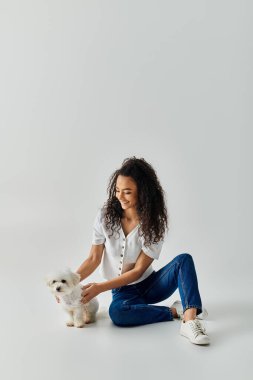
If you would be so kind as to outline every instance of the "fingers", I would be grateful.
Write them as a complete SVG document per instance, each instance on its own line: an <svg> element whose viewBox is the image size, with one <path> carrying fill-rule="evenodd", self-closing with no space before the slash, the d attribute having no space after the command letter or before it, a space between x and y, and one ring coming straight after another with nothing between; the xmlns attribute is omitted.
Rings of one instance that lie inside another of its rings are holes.
<svg viewBox="0 0 253 380"><path fill-rule="evenodd" d="M88 303L92 297L91 298L91 293L90 295L89 291L84 291L83 293L82 291L81 297L81 301L84 303Z"/></svg>
<svg viewBox="0 0 253 380"><path fill-rule="evenodd" d="M91 283L88 283L90 284L87 284L83 286L82 287L82 291L81 296L82 296L81 301L83 304L84 302L84 304L89 302L92 297L92 288L91 287L95 284ZM91 289L89 289L90 287Z"/></svg>
<svg viewBox="0 0 253 380"><path fill-rule="evenodd" d="M90 301L86 298L84 296L81 301L83 301L81 302L85 304L89 302Z"/></svg>
<svg viewBox="0 0 253 380"><path fill-rule="evenodd" d="M90 282L89 284L87 284L83 286L82 285L82 289L86 289L92 285Z"/></svg>
<svg viewBox="0 0 253 380"><path fill-rule="evenodd" d="M87 303L85 296L86 297L88 295L88 291L86 290L87 291L83 291L81 294L81 300L84 304L86 300Z"/></svg>

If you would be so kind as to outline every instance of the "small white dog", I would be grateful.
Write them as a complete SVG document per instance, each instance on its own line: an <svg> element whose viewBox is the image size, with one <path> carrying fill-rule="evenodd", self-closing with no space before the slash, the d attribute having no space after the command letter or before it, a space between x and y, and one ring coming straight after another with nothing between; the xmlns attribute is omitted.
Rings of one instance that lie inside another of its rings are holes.
<svg viewBox="0 0 253 380"><path fill-rule="evenodd" d="M60 302L68 315L68 319L65 324L70 327L74 326L79 328L84 327L85 323L90 323L95 322L96 318L96 314L99 308L99 304L97 298L95 297L85 304L84 305L81 301L82 286L80 283L80 275L71 271L70 269L66 269L65 271L57 272L49 274L46 278L46 284L50 289L52 293L60 299Z"/></svg>

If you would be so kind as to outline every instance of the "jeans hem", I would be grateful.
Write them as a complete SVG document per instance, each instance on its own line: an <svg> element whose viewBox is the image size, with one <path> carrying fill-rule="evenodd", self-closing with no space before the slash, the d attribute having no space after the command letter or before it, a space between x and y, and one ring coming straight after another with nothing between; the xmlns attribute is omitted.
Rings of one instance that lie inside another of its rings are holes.
<svg viewBox="0 0 253 380"><path fill-rule="evenodd" d="M187 309L192 308L196 308L197 310L197 315L202 313L203 309L202 311L202 306L193 304L189 304L191 305L187 305L183 310L183 314Z"/></svg>

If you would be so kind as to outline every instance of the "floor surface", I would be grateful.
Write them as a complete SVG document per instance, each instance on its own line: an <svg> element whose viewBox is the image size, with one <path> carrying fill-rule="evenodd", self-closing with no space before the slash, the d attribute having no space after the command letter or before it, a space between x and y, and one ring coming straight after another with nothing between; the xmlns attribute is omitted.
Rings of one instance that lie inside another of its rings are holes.
<svg viewBox="0 0 253 380"><path fill-rule="evenodd" d="M226 304L218 299L207 299L204 306L208 309L209 315L208 319L203 322L211 339L211 344L207 346L200 346L192 344L188 339L179 334L180 321L163 322L144 326L123 328L113 325L108 314L108 307L111 296L110 292L104 293L100 300L100 309L96 323L86 326L82 329L66 327L64 323L65 314L62 312L61 305L57 304L47 290L43 292L41 284L41 297L35 297L39 289L35 288L24 293L18 288L10 285L9 289L16 301L11 303L7 294L3 295L3 301L9 304L8 310L1 314L1 378L5 380L23 379L30 380L34 379L39 380L64 380L76 378L103 379L153 379L158 377L178 379L193 379L197 377L205 379L234 379L247 380L252 378L252 340L253 336L252 325L252 307L247 306L247 300L227 300ZM167 304L171 304L179 295L175 292Z"/></svg>

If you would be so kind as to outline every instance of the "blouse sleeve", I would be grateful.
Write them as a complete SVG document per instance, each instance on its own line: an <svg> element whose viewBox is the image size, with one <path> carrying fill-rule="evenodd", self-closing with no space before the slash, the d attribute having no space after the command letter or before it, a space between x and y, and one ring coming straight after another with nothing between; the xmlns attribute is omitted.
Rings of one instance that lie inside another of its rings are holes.
<svg viewBox="0 0 253 380"><path fill-rule="evenodd" d="M161 240L157 243L151 244L150 246L146 247L144 245L144 239L142 235L141 239L142 245L142 251L148 256L154 259L158 259L160 255L164 241L162 240Z"/></svg>
<svg viewBox="0 0 253 380"><path fill-rule="evenodd" d="M102 224L102 212L101 208L100 208L97 214L93 225L92 242L93 245L99 245L104 243L106 239L103 231Z"/></svg>

